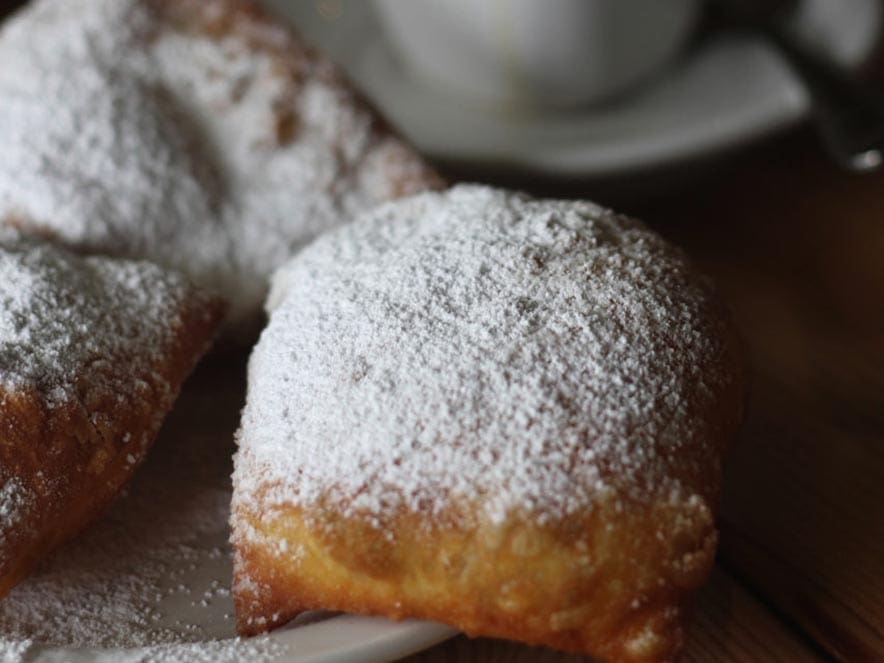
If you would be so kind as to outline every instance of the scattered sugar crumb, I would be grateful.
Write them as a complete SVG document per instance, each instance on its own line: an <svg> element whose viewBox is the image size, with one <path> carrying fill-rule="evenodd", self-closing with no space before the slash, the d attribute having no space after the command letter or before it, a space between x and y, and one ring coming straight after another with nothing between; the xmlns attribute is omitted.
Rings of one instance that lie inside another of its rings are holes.
<svg viewBox="0 0 884 663"><path fill-rule="evenodd" d="M288 649L272 638L236 639L230 590L231 554L228 539L232 437L242 396L239 372L219 362L202 367L185 388L155 447L126 492L102 519L47 560L0 603L0 663L24 663L43 650L69 647L95 649L94 661L136 663L173 660L182 663L254 661L260 663L283 659ZM0 514L9 509L5 491L0 491Z"/></svg>

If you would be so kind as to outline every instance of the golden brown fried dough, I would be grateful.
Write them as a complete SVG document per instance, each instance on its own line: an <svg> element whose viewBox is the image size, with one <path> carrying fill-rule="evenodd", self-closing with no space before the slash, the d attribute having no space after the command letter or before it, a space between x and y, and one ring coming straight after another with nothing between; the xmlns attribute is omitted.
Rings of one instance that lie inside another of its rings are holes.
<svg viewBox="0 0 884 663"><path fill-rule="evenodd" d="M315 242L276 274L269 301L270 322L250 361L249 388L236 461L232 520L235 555L234 594L240 633L253 634L278 626L306 609L327 609L447 622L473 635L511 638L625 663L671 661L682 647L690 593L703 582L713 562L721 458L743 414L743 363L735 332L717 296L680 253L639 223L588 203L541 200L478 186L459 186L446 193L421 195L383 206Z"/></svg>
<svg viewBox="0 0 884 663"><path fill-rule="evenodd" d="M100 258L83 258L32 240L6 239L0 242L0 596L4 595L46 555L85 526L112 500L140 463L179 391L179 387L210 343L224 312L219 302L188 285L185 280L146 263Z"/></svg>

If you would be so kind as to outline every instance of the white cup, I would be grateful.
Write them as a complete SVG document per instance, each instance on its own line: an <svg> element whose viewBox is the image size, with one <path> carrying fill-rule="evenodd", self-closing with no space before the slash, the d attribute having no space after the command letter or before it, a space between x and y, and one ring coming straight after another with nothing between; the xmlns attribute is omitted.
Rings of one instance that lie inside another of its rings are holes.
<svg viewBox="0 0 884 663"><path fill-rule="evenodd" d="M658 70L683 48L699 13L700 0L374 0L387 35L404 64L417 76L492 104L546 106L570 106L597 101L622 92Z"/></svg>

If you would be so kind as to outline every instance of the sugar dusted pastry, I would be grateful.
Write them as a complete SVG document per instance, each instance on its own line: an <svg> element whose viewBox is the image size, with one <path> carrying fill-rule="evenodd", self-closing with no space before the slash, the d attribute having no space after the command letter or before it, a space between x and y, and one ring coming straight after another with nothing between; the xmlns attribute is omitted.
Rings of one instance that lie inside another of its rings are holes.
<svg viewBox="0 0 884 663"><path fill-rule="evenodd" d="M149 259L189 275L196 283L226 296L232 322L249 321L260 313L270 273L315 235L380 202L440 184L438 178L414 152L390 132L343 79L336 68L248 0L36 0L0 28L0 218L6 216L28 233L48 237L80 251Z"/></svg>
<svg viewBox="0 0 884 663"><path fill-rule="evenodd" d="M0 454L0 598L47 554L83 527L107 505L131 475L152 442L185 377L208 346L223 315L219 302L188 285L184 280L146 263L98 258L82 258L44 244L0 233Z"/></svg>
<svg viewBox="0 0 884 663"><path fill-rule="evenodd" d="M269 299L270 321L250 361L248 393L236 457L232 519L235 560L234 592L239 630L246 635L268 630L311 608L443 621L474 635L510 638L626 663L673 660L682 646L690 593L704 581L714 559L721 458L741 418L744 386L740 353L729 318L708 284L694 273L682 254L639 223L585 202L544 201L476 186L460 186L444 194L429 193L379 207L311 245L276 274Z"/></svg>

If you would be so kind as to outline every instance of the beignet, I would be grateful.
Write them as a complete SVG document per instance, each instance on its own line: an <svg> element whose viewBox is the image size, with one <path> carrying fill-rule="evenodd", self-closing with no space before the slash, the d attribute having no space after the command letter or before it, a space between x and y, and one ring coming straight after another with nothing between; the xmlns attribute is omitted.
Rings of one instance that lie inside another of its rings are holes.
<svg viewBox="0 0 884 663"><path fill-rule="evenodd" d="M8 215L24 232L48 237L79 251L150 260L188 275L197 284L224 296L230 305L231 324L252 328L258 318L271 274L299 248L322 232L383 201L441 185L438 175L375 115L333 65L250 0L35 0L0 27L0 218Z"/></svg>
<svg viewBox="0 0 884 663"><path fill-rule="evenodd" d="M248 394L238 437L232 515L237 623L243 635L266 631L311 608L448 622L469 634L516 639L620 662L672 661L682 647L689 596L709 574L716 545L715 515L723 454L742 416L744 380L740 348L728 314L707 282L696 274L682 254L639 223L588 203L542 200L477 186L459 186L444 194L429 193L386 204L316 241L276 274L269 299L270 321L250 359Z"/></svg>
<svg viewBox="0 0 884 663"><path fill-rule="evenodd" d="M0 235L0 344L0 598L7 593L37 562L93 519L119 491L145 455L186 376L208 346L224 313L219 301L195 289L182 278L146 263L99 258L83 258L41 243Z"/></svg>

